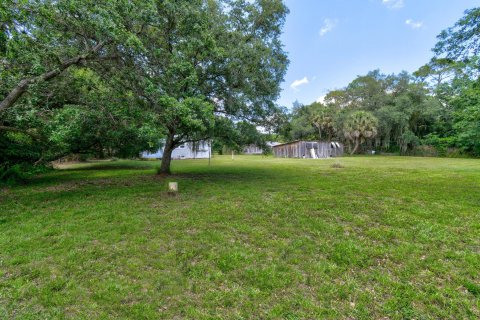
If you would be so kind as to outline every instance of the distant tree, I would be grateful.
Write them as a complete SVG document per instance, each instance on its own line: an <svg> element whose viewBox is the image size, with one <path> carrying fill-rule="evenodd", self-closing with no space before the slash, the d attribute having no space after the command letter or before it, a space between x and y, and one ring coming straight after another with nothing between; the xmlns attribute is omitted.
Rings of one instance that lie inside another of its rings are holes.
<svg viewBox="0 0 480 320"><path fill-rule="evenodd" d="M317 130L312 124L312 111L310 105L304 105L296 101L293 106L290 116L291 120L290 121L289 129L287 135L287 140L308 139L315 139Z"/></svg>
<svg viewBox="0 0 480 320"><path fill-rule="evenodd" d="M432 86L435 92L441 85L454 77L456 72L459 68L455 61L451 59L445 58L432 58L429 63L421 67L412 74L417 77L423 81L428 81L432 83Z"/></svg>
<svg viewBox="0 0 480 320"><path fill-rule="evenodd" d="M472 57L478 57L480 54L480 7L466 10L463 17L451 27L441 32L437 37L438 41L433 50L437 57L443 57L454 60L463 61Z"/></svg>
<svg viewBox="0 0 480 320"><path fill-rule="evenodd" d="M390 96L386 93L390 90L391 78L383 74L378 70L374 70L363 76L359 76L350 83L345 90L348 98L348 107L352 109L361 109L369 111L374 111L389 102Z"/></svg>
<svg viewBox="0 0 480 320"><path fill-rule="evenodd" d="M318 137L320 141L323 138L322 133L324 133L327 140L331 141L332 138L336 131L335 114L332 108L328 108L320 103L316 102L310 105L311 111L311 121L313 125L318 131Z"/></svg>
<svg viewBox="0 0 480 320"><path fill-rule="evenodd" d="M455 111L454 116L454 124L456 145L466 152L476 156L480 156L480 80L477 80L461 91L461 94L455 97L450 101Z"/></svg>
<svg viewBox="0 0 480 320"><path fill-rule="evenodd" d="M337 130L336 134L341 140L343 133L343 129L347 116L353 111L367 111L372 113L378 120L377 134L374 141L375 146L384 150L392 150L407 153L420 143L422 138L436 128L444 127L448 131L448 125L434 126L437 120L448 121L448 110L443 111L442 106L435 97L432 97L422 81L418 81L407 72L403 72L399 74L385 75L376 70L365 75L357 77L346 88L333 91L327 94L325 99L327 108L332 110L334 126Z"/></svg>
<svg viewBox="0 0 480 320"><path fill-rule="evenodd" d="M325 96L324 101L326 105L333 107L338 110L344 109L349 106L350 102L350 100L346 91L347 90L340 89L338 90L332 90L328 92Z"/></svg>
<svg viewBox="0 0 480 320"><path fill-rule="evenodd" d="M378 120L370 113L366 111L356 111L349 116L344 124L343 132L346 139L350 142L354 144L351 154L353 154L357 152L361 144L367 140L375 137L377 133Z"/></svg>
<svg viewBox="0 0 480 320"><path fill-rule="evenodd" d="M277 135L281 135L289 131L290 119L291 114L290 114L289 110L285 107L278 106L272 110L272 113L266 117L265 121L263 122L263 126L268 134L272 135L272 137Z"/></svg>
<svg viewBox="0 0 480 320"><path fill-rule="evenodd" d="M247 145L255 145L263 149L268 149L266 142L267 135L260 133L254 124L244 121L235 122L230 119L223 117L216 119L215 131L213 133L217 150L224 150L224 148L234 151L241 152Z"/></svg>
<svg viewBox="0 0 480 320"><path fill-rule="evenodd" d="M443 91L442 102L448 110L453 123L447 135L455 146L459 147L464 151L477 156L480 155L480 147L478 141L480 141L480 92L479 88L480 70L480 8L474 8L465 11L464 16L451 27L441 32L438 37L438 41L434 48L435 58L433 58L441 61L447 59L450 67L455 69L454 75L451 81L445 85Z"/></svg>

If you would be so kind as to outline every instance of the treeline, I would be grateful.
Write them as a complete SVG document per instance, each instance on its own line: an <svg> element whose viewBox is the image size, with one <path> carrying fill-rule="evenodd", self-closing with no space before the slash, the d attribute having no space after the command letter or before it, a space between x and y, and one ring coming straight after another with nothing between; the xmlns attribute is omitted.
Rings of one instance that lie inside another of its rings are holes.
<svg viewBox="0 0 480 320"><path fill-rule="evenodd" d="M6 0L0 3L0 179L44 165L63 156L75 154L85 157L137 157L140 151L157 149L163 142L165 149L160 172L170 173L170 152L182 143L213 138L234 146L246 142L241 130L267 124L268 116L278 110L274 102L278 97L288 61L279 38L288 10L281 0L244 1L238 0L119 0L97 1L86 0L26 1Z"/></svg>
<svg viewBox="0 0 480 320"><path fill-rule="evenodd" d="M479 57L480 45L480 8L465 11L465 16L452 27L442 32L438 37L438 42L434 49L434 56L431 61L412 74L405 72L398 74L386 75L377 70L356 78L345 89L329 91L323 101L307 105L295 104L292 111L286 114L282 125L278 131L283 140L302 139L339 140L345 142L351 153L358 153L373 150L398 153L406 155L451 156L480 156L480 62Z"/></svg>

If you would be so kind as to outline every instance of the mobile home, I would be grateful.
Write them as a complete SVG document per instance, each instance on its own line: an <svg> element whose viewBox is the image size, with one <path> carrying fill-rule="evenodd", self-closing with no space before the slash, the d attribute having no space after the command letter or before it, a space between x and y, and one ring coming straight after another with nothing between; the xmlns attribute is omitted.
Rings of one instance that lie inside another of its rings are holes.
<svg viewBox="0 0 480 320"><path fill-rule="evenodd" d="M200 141L198 142L191 142L185 143L179 146L172 151L172 159L200 159L209 158L211 149L210 145L208 141ZM161 147L160 149L154 152L142 152L141 158L150 159L162 159L164 147Z"/></svg>

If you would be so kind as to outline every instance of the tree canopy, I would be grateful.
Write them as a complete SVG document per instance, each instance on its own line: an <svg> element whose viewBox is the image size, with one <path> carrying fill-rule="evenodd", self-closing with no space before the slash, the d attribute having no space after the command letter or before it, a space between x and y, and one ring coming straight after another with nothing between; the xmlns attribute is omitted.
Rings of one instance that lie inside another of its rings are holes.
<svg viewBox="0 0 480 320"><path fill-rule="evenodd" d="M208 139L220 131L214 124L223 118L233 121L246 121L255 125L269 122L268 116L276 112L275 100L278 96L288 60L279 39L287 10L281 0L244 1L240 0L146 1L111 0L102 2L65 0L53 1L20 1L7 0L0 5L0 75L3 83L0 89L0 143L10 150L2 155L2 163L36 163L50 161L70 153L90 153L96 156L137 156L139 152L157 147L162 139L166 142L161 172L169 173L171 150L184 142Z"/></svg>

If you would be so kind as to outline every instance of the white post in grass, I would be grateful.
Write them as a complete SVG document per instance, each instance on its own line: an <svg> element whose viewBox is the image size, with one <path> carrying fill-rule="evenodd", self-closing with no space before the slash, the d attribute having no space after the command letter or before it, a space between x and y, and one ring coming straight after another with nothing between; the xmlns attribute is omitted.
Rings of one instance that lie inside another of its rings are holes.
<svg viewBox="0 0 480 320"><path fill-rule="evenodd" d="M172 194L176 194L178 191L178 183L176 182L169 182L168 185L168 192Z"/></svg>
<svg viewBox="0 0 480 320"><path fill-rule="evenodd" d="M232 160L234 160L234 153L233 149L231 154Z"/></svg>

